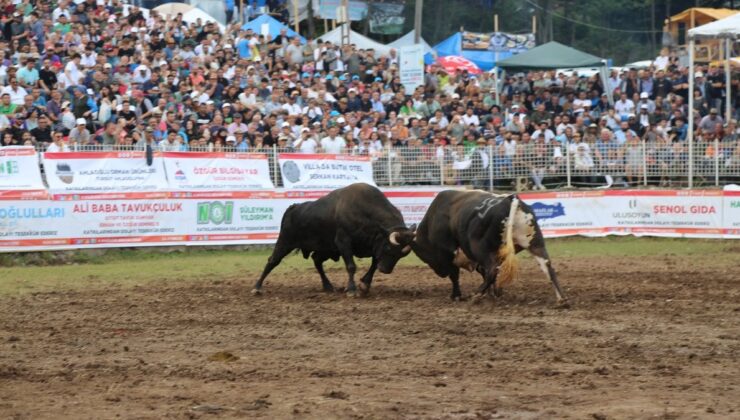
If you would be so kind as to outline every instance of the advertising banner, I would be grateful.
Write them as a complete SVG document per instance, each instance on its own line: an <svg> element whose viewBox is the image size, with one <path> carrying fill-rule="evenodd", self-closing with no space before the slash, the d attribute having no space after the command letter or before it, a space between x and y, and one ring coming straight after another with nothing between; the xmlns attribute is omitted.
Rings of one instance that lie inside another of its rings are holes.
<svg viewBox="0 0 740 420"><path fill-rule="evenodd" d="M87 192L96 193L113 192L144 191L148 192L167 189L168 185L161 154L155 152L152 164L148 165L144 151L128 151L124 152L70 152L44 153L43 164L49 189L53 192Z"/></svg>
<svg viewBox="0 0 740 420"><path fill-rule="evenodd" d="M270 177L269 163L267 155L258 153L226 153L204 152L166 152L163 154L166 173L169 184L172 189L196 191L203 190L241 190L270 189L275 188Z"/></svg>
<svg viewBox="0 0 740 420"><path fill-rule="evenodd" d="M369 29L372 33L389 35L402 33L405 21L404 12L404 1L391 2L390 0L385 2L370 2L368 9L368 13Z"/></svg>
<svg viewBox="0 0 740 420"><path fill-rule="evenodd" d="M40 171L38 155L33 146L11 146L7 147L0 147L0 191L5 190L44 190L45 186L43 183Z"/></svg>
<svg viewBox="0 0 740 420"><path fill-rule="evenodd" d="M172 245L272 244L277 239L283 214L290 205L322 197L330 191L260 192L243 192L230 193L193 193L188 195L176 193L177 197L161 199L141 199L0 201L0 252L77 248ZM438 190L413 191L399 190L385 192L390 201L402 211L408 224L419 223Z"/></svg>
<svg viewBox="0 0 740 420"><path fill-rule="evenodd" d="M677 237L723 237L722 222L722 213L723 199L721 191L591 191L585 192L532 193L520 195L533 209L545 236L568 236L572 235L603 236L610 234L623 234Z"/></svg>
<svg viewBox="0 0 740 420"><path fill-rule="evenodd" d="M342 5L342 0L318 0L318 17L322 19L328 19L332 20L337 19L337 12ZM348 20L355 21L363 20L367 16L368 10L367 4L365 1L351 0L348 3Z"/></svg>
<svg viewBox="0 0 740 420"><path fill-rule="evenodd" d="M400 56L400 65L399 67L400 79L405 88L407 93L413 93L416 88L424 84L424 47L420 44L406 46L399 48Z"/></svg>
<svg viewBox="0 0 740 420"><path fill-rule="evenodd" d="M740 238L740 190L725 189L723 193L723 227L725 231L725 237L730 238Z"/></svg>
<svg viewBox="0 0 740 420"><path fill-rule="evenodd" d="M99 199L72 199L0 200L0 252L82 248L181 245L272 244L277 239L283 214L290 205L320 198L330 190L257 191L204 191L167 193L159 198L144 198L145 194ZM620 235L740 239L740 191L624 191L553 192L520 194L521 199L532 208L546 237ZM420 223L432 201L443 188L393 188L384 190L384 194L402 213L407 224Z"/></svg>
<svg viewBox="0 0 740 420"><path fill-rule="evenodd" d="M480 50L485 51L518 53L523 52L535 47L535 35L531 33L523 34L512 34L503 32L481 33L477 33L464 31L462 34L462 50Z"/></svg>
<svg viewBox="0 0 740 420"><path fill-rule="evenodd" d="M375 185L373 177L372 164L369 156L356 156L321 154L281 153L278 157L284 188L289 189L305 189L309 190L322 189L334 189L360 182Z"/></svg>

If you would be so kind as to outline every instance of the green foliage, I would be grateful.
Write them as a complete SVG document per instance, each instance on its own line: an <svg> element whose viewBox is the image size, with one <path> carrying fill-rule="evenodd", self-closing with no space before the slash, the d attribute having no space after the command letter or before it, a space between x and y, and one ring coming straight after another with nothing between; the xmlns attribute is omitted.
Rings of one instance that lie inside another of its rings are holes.
<svg viewBox="0 0 740 420"><path fill-rule="evenodd" d="M433 46L464 26L465 30L477 32L492 32L494 23L494 13L499 15L499 30L514 33L531 32L533 14L538 18L538 44L554 40L595 55L610 59L616 64L654 58L660 49L661 33L665 18L691 7L729 7L726 1L720 0L558 0L494 0L492 8L482 7L483 2L464 0L424 0L423 21L423 36ZM415 0L407 0L405 32L413 29ZM547 27L552 24L552 31Z"/></svg>

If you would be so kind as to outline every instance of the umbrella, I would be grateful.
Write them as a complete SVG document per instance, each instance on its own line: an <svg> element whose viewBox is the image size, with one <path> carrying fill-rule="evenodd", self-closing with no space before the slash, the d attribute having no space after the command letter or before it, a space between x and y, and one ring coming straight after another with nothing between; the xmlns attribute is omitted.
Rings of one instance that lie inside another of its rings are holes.
<svg viewBox="0 0 740 420"><path fill-rule="evenodd" d="M441 66L449 73L453 73L457 70L467 70L471 74L481 74L482 70L472 62L464 57L458 56L446 56L437 58L437 63Z"/></svg>

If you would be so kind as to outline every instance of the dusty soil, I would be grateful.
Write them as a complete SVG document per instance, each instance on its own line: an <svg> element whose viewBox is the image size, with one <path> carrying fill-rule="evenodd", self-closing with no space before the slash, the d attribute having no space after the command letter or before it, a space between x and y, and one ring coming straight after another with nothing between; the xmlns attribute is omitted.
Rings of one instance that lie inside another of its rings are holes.
<svg viewBox="0 0 740 420"><path fill-rule="evenodd" d="M371 297L363 300L324 294L315 273L276 271L265 285L265 295L256 298L248 294L254 278L211 280L182 284L170 282L139 288L39 294L0 299L0 418L379 418L437 418L456 419L501 418L740 418L740 280L736 266L705 264L678 257L655 257L638 259L588 258L555 261L573 305L570 309L556 308L552 291L532 261L523 261L524 275L502 298L454 303L449 300L450 285L425 268L403 268L388 276L378 275ZM464 292L471 293L480 278L467 273L463 280ZM335 284L343 284L344 272L338 269L328 272Z"/></svg>

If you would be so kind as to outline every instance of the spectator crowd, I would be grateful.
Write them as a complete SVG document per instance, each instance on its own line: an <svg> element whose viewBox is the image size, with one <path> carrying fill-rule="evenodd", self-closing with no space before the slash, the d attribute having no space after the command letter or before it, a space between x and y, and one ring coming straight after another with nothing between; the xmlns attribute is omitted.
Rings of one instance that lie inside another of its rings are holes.
<svg viewBox="0 0 740 420"><path fill-rule="evenodd" d="M33 145L44 151L91 150L231 151L250 152L276 148L308 153L347 153L368 155L393 178L411 183L440 179L450 182L484 183L491 175L514 182L523 177L537 190L559 181L568 170L582 185L642 183L649 176L651 182L666 186L676 174L686 174L688 118L694 118L695 166L700 174L718 170L728 177L740 178L740 146L737 123L738 72L732 72L731 97L725 97L725 75L722 66L697 65L694 92L688 90L688 70L666 49L648 68L613 70L605 87L599 76L552 71L509 74L498 85L490 73L475 75L462 71L447 71L436 65L428 66L423 86L408 92L400 82L398 52L381 55L371 50L288 36L285 30L273 38L229 24L224 32L211 22L184 23L181 16L163 16L112 0L101 6L97 0L74 1L0 0L2 40L0 51L0 127L2 146ZM689 94L694 95L694 110L687 109ZM727 120L724 111L728 101L733 109Z"/></svg>

